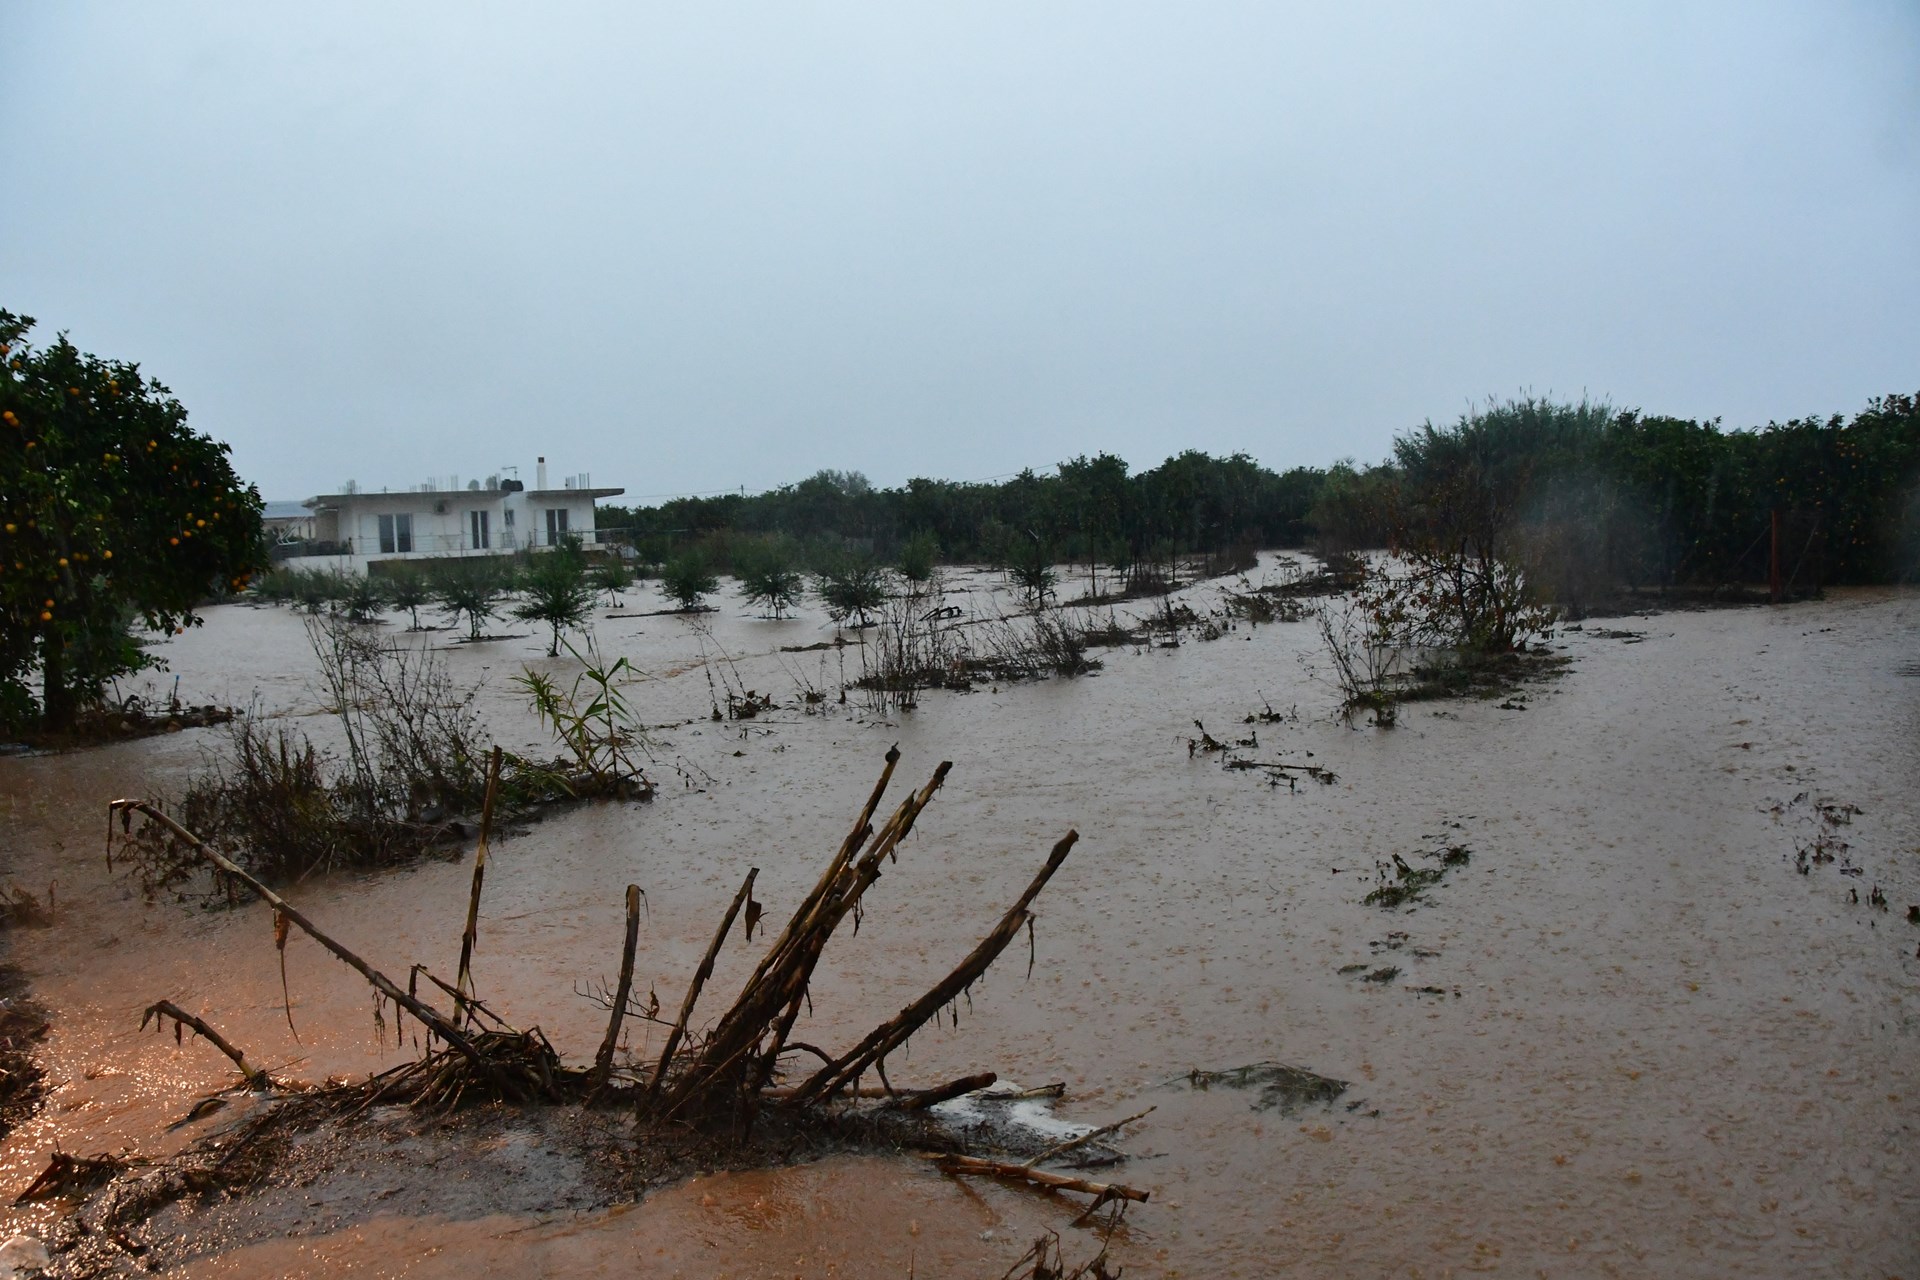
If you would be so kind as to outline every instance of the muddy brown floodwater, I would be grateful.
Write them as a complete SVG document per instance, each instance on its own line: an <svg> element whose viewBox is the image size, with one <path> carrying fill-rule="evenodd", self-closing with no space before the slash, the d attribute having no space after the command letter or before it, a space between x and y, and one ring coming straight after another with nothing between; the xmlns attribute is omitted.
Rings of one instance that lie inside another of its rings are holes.
<svg viewBox="0 0 1920 1280"><path fill-rule="evenodd" d="M1152 1189L1113 1243L1128 1276L1920 1276L1920 930L1906 918L1920 891L1920 594L1858 591L1784 608L1665 614L1561 633L1570 670L1507 708L1489 701L1416 704L1393 731L1342 726L1301 660L1315 647L1310 623L1270 625L1172 649L1111 651L1097 676L933 695L891 720L854 706L660 730L657 802L572 811L497 845L475 967L482 994L580 1061L591 1057L605 1016L573 989L613 976L629 880L648 894L637 987L677 999L725 902L751 865L771 919L789 910L840 838L892 741L912 778L951 758L955 773L873 895L859 936L836 940L816 981L811 1041L843 1044L918 995L973 945L1070 825L1084 838L1039 903L1036 965L1008 956L951 1022L922 1032L892 1078L926 1084L983 1068L1024 1084L1066 1080L1061 1117L1094 1125L1158 1104L1127 1138L1123 1179ZM300 938L287 953L297 1043L287 1026L267 911L149 903L100 857L109 798L174 791L218 729L64 755L0 760L5 875L59 904L51 926L13 932L11 954L52 1016L46 1104L0 1147L0 1191L9 1199L61 1148L163 1154L194 1136L166 1126L229 1077L206 1044L138 1033L139 1009L163 996L202 1014L258 1060L303 1078L383 1068L412 1053L376 1039L366 986ZM373 1164L366 1184L408 1189L396 1211L281 1221L267 1240L228 1227L182 1275L995 1277L1050 1228L1082 1257L1094 1247L1067 1200L949 1179L908 1159L865 1156L694 1179L617 1209L495 1211L458 1162ZM801 681L838 689L838 654L779 652L833 635L821 616L762 622L727 599L706 638L671 616L599 619L598 641L653 676L628 690L650 723L704 716L713 666L792 707ZM307 883L288 891L318 921L392 973L414 959L452 970L469 876L466 860ZM209 610L205 628L161 647L186 700L257 704L327 735L298 618L237 605ZM461 647L440 631L456 676L485 679L488 722L510 748L541 738L507 682L521 664L566 673L534 637ZM1284 1115L1248 1091L1181 1087L1184 1072L1279 1060L1352 1082L1342 1099ZM1258 731L1259 757L1329 766L1339 782L1292 791L1187 752L1196 717L1221 737ZM1377 862L1459 844L1472 854L1409 910L1363 906ZM1796 870L1821 800L1856 806L1843 861ZM730 947L716 989L741 980L755 953ZM49 1209L14 1209L7 1230L45 1226ZM1267 702L1298 720L1241 725ZM954 587L984 600L990 579L959 574Z"/></svg>

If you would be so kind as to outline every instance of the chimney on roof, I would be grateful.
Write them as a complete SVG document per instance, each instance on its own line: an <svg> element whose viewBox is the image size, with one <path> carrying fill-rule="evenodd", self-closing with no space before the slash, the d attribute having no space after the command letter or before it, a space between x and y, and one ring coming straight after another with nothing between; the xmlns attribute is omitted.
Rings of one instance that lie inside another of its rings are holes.
<svg viewBox="0 0 1920 1280"><path fill-rule="evenodd" d="M543 491L547 489L548 483L546 464L546 458L540 455L537 459L536 480L536 489Z"/></svg>

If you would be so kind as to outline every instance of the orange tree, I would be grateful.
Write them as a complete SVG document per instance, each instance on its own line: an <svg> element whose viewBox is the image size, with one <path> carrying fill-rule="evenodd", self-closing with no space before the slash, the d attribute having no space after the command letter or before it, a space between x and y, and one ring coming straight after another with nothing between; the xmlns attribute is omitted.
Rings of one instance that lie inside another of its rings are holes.
<svg viewBox="0 0 1920 1280"><path fill-rule="evenodd" d="M228 460L229 446L188 429L185 410L163 385L143 377L136 365L82 354L65 336L38 350L25 340L34 320L0 309L0 719L17 725L37 715L46 730L65 730L111 679L149 664L132 631L136 620L157 631L177 633L197 623L195 604L244 585L263 557L258 490L239 481Z"/></svg>

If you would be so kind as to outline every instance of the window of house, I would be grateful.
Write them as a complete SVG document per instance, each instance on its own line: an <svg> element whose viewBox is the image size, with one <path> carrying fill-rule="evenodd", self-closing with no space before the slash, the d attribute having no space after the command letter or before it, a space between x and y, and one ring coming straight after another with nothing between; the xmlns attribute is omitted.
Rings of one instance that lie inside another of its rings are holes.
<svg viewBox="0 0 1920 1280"><path fill-rule="evenodd" d="M549 545L559 545L564 539L569 530L569 512L567 508L546 509L546 518L547 538Z"/></svg>
<svg viewBox="0 0 1920 1280"><path fill-rule="evenodd" d="M490 545L490 512L477 510L470 512L470 549L488 549Z"/></svg>
<svg viewBox="0 0 1920 1280"><path fill-rule="evenodd" d="M379 543L381 554L404 554L413 552L412 514L383 515L378 516Z"/></svg>

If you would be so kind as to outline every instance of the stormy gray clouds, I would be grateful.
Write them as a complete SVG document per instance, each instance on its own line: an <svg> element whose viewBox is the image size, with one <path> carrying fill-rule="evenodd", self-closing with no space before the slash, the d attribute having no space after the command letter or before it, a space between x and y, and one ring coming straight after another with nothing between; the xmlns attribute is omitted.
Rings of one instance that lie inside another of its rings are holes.
<svg viewBox="0 0 1920 1280"><path fill-rule="evenodd" d="M1145 467L1182 448L1247 452L1276 467L1383 455L1394 431L1521 388L1742 424L1859 407L1871 394L1920 388L1920 17L1908 2L1431 5L1119 4L523 6L8 5L0 19L0 303L104 355L137 359L182 396L198 428L234 443L236 465L272 498L529 466L534 455L639 496L773 486L831 465L895 484L914 474L976 479L1105 449Z"/></svg>

